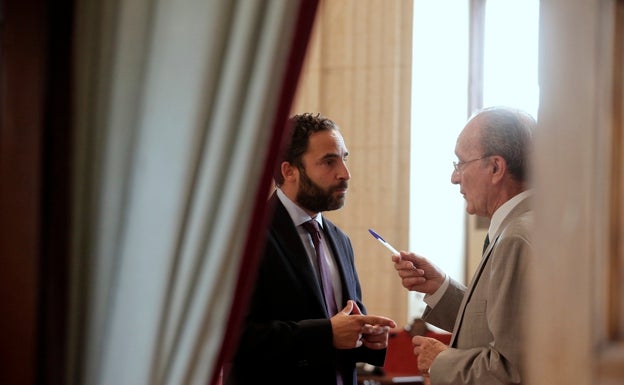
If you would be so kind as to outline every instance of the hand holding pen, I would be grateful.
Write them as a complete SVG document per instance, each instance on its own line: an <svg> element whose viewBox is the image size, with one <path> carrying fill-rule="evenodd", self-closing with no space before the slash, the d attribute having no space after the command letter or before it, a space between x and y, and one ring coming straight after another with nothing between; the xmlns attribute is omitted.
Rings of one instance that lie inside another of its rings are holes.
<svg viewBox="0 0 624 385"><path fill-rule="evenodd" d="M402 254L398 251L373 230L369 229L370 234L392 252L392 259L395 264L395 268L399 276L402 280L402 285L407 289L411 291L416 291L429 294L433 294L442 284L446 278L446 274L424 257L411 253L403 252Z"/></svg>
<svg viewBox="0 0 624 385"><path fill-rule="evenodd" d="M434 294L442 285L446 278L446 274L426 258L410 252L403 252L400 257L391 257L395 263L395 268L402 281L402 285L407 289L411 291L415 291L427 294Z"/></svg>

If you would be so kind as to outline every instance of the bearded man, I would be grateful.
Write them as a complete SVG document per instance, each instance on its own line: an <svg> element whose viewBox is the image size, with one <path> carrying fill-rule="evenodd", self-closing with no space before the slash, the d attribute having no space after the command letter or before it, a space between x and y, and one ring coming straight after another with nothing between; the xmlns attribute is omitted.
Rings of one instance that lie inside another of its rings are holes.
<svg viewBox="0 0 624 385"><path fill-rule="evenodd" d="M268 383L290 385L324 384L357 385L356 362L364 362L381 367L384 362L389 329L396 327L395 321L385 317L367 315L361 299L361 288L354 262L354 255L349 237L323 216L321 212L342 208L351 176L346 164L348 151L336 123L318 114L306 113L289 118L289 139L282 151L274 175L276 189L268 201L272 211L272 217L267 232L267 236L248 310L243 322L237 350L230 368L225 373L226 385L255 384L261 379Z"/></svg>

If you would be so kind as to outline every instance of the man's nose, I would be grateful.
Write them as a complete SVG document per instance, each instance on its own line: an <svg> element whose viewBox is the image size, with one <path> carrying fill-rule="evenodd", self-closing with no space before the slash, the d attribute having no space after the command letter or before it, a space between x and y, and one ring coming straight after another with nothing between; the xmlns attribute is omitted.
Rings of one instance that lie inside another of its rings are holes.
<svg viewBox="0 0 624 385"><path fill-rule="evenodd" d="M451 183L454 184L458 184L460 183L461 175L459 171L453 170L451 176Z"/></svg>
<svg viewBox="0 0 624 385"><path fill-rule="evenodd" d="M342 169L339 175L339 177L340 179L349 180L351 176L350 173L350 172L345 162L343 160L342 165Z"/></svg>

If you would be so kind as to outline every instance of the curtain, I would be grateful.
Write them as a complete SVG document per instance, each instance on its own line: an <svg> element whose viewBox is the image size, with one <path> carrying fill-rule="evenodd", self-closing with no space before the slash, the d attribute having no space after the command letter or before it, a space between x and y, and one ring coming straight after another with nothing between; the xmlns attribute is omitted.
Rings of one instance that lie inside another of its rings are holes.
<svg viewBox="0 0 624 385"><path fill-rule="evenodd" d="M264 204L270 184L270 173L296 84L318 1L172 0L78 1L76 10L76 136L74 206L72 248L69 382L80 384L203 384L216 381L218 369L236 341L234 332L245 304L260 241L256 227L264 223Z"/></svg>

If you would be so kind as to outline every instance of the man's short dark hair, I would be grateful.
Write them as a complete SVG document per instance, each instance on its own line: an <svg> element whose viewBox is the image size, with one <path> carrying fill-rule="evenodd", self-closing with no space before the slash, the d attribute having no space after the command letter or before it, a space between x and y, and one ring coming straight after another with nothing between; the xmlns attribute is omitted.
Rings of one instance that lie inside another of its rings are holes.
<svg viewBox="0 0 624 385"><path fill-rule="evenodd" d="M301 114L292 116L288 121L287 133L282 150L280 152L274 172L274 179L277 186L281 186L284 182L284 178L281 172L281 164L285 161L303 170L302 156L307 151L310 135L317 132L332 130L338 130L337 125L331 120L323 116L319 113L316 114L308 113Z"/></svg>

